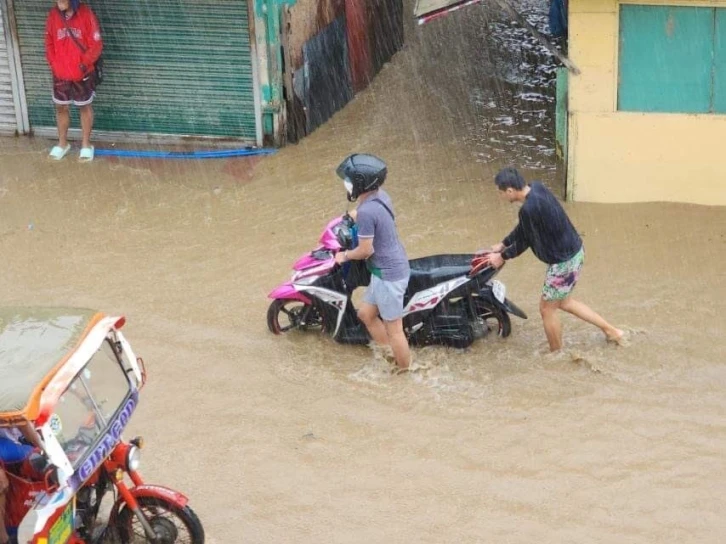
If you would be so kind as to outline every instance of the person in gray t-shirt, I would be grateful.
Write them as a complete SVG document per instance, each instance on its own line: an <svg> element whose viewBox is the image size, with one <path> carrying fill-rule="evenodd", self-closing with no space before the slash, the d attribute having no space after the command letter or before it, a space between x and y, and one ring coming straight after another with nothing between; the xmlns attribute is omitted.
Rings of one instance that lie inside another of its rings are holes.
<svg viewBox="0 0 726 544"><path fill-rule="evenodd" d="M371 282L365 293L358 315L377 344L391 347L396 363L400 370L408 369L411 358L408 342L403 330L403 301L410 274L408 258L397 232L391 197L380 187L385 180L387 172L386 164L374 155L354 154L343 160L336 173L344 181L350 202L359 201L356 216L359 244L355 249L337 253L335 259L340 264L350 260L367 260L367 266L371 273Z"/></svg>

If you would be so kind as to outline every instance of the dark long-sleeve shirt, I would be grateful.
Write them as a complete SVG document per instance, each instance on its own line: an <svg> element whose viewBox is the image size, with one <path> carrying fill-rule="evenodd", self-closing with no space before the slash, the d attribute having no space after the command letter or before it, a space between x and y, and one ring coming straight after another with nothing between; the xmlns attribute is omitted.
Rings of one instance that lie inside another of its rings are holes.
<svg viewBox="0 0 726 544"><path fill-rule="evenodd" d="M574 256L582 247L582 240L566 214L562 206L555 196L542 184L535 182L530 185L530 190L519 212L519 222L515 228L503 241L506 248L502 253L504 259L511 259L518 256L529 248L542 261L548 264L555 264L565 262Z"/></svg>

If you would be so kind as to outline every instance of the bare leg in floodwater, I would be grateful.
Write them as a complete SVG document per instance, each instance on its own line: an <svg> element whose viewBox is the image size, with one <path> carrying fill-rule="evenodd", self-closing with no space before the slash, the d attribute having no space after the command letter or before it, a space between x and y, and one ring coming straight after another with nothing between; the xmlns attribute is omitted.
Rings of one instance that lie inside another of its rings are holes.
<svg viewBox="0 0 726 544"><path fill-rule="evenodd" d="M558 314L558 310L563 310L587 322L596 326L602 330L608 341L619 343L623 340L624 335L623 331L614 327L593 310L583 303L569 297L559 301L548 301L541 298L540 305L540 311L543 321L545 332L551 351L559 351L562 347L562 325Z"/></svg>
<svg viewBox="0 0 726 544"><path fill-rule="evenodd" d="M384 321L384 324L393 354L399 369L404 370L409 368L411 360L411 355L408 341L403 330L402 319L397 319L393 321Z"/></svg>
<svg viewBox="0 0 726 544"><path fill-rule="evenodd" d="M379 316L378 307L367 303L362 303L358 312L358 317L366 327L374 342L380 346L390 346L397 365L400 369L407 369L410 363L411 356L408 342L403 331L402 319L398 319L393 321L383 321Z"/></svg>

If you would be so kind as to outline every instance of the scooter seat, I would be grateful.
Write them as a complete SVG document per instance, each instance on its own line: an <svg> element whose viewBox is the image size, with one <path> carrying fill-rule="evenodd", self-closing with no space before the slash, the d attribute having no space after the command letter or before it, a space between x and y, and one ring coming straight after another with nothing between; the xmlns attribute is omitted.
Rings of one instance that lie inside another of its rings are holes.
<svg viewBox="0 0 726 544"><path fill-rule="evenodd" d="M440 255L410 260L411 274L407 290L407 296L412 296L416 293L434 286L440 283L454 279L468 274L471 269L470 263L473 255L467 254L462 255Z"/></svg>

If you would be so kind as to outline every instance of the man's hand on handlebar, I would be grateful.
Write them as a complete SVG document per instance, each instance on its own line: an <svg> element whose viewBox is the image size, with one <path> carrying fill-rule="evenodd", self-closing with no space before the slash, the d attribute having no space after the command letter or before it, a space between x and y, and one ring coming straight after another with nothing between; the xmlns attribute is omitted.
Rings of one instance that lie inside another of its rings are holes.
<svg viewBox="0 0 726 544"><path fill-rule="evenodd" d="M501 268L504 264L504 260L500 252L492 252L488 254L488 259L489 263L493 268L497 269Z"/></svg>

